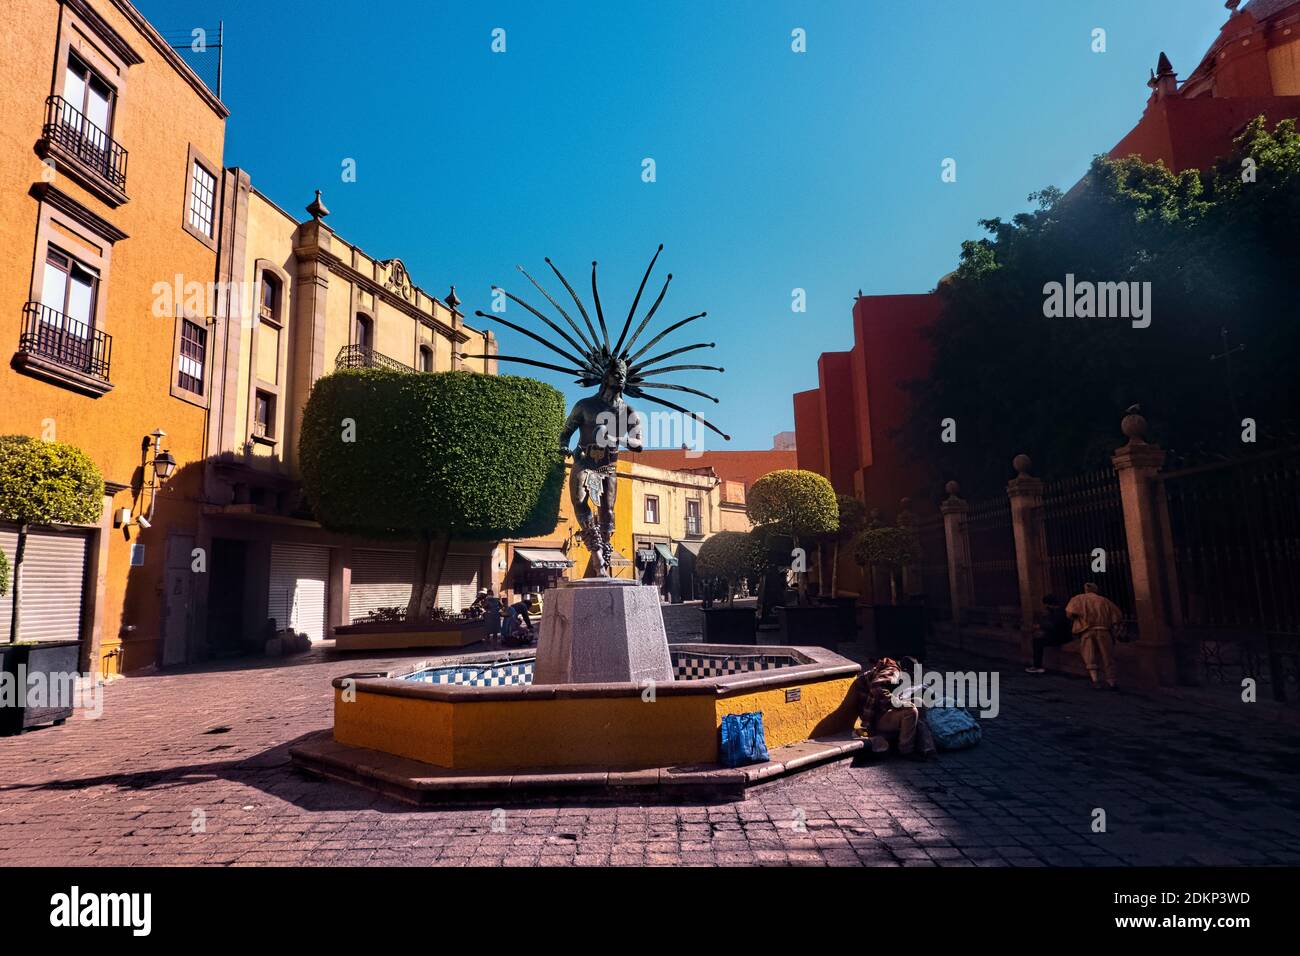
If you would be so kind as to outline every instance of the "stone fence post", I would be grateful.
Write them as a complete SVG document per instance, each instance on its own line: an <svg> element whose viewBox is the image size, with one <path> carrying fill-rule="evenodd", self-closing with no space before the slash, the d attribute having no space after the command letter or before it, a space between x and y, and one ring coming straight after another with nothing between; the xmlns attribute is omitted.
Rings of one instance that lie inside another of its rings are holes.
<svg viewBox="0 0 1300 956"><path fill-rule="evenodd" d="M1050 584L1044 503L1044 481L1028 474L1033 462L1026 454L1019 454L1013 460L1016 477L1010 480L1007 486L1012 521L1021 608L1021 649L1024 656L1029 656L1036 619L1044 596L1049 592Z"/></svg>
<svg viewBox="0 0 1300 956"><path fill-rule="evenodd" d="M973 585L967 517L969 509L968 503L958 496L959 484L950 480L945 486L948 496L941 504L945 533L953 626L959 629L964 617L964 610L973 603Z"/></svg>
<svg viewBox="0 0 1300 956"><path fill-rule="evenodd" d="M1169 539L1169 521L1163 484L1155 477L1164 463L1166 453L1158 445L1145 440L1147 423L1135 406L1122 420L1121 429L1129 441L1112 456L1112 463L1119 480L1139 639L1132 647L1137 651L1140 682L1147 685L1173 685L1177 679L1174 637L1178 616L1177 586Z"/></svg>

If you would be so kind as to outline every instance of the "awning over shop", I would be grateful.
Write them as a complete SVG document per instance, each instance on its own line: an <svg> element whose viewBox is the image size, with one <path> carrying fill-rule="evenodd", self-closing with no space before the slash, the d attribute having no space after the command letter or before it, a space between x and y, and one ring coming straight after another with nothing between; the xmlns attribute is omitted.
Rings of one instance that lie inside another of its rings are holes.
<svg viewBox="0 0 1300 956"><path fill-rule="evenodd" d="M669 568L678 565L678 560L671 552L668 545L660 543L655 543L655 550Z"/></svg>
<svg viewBox="0 0 1300 956"><path fill-rule="evenodd" d="M654 563L657 559L658 555L653 549L641 549L636 552L638 562L642 564Z"/></svg>
<svg viewBox="0 0 1300 956"><path fill-rule="evenodd" d="M704 541L682 541L677 543L677 550L679 558L683 550L689 553L693 556L697 556Z"/></svg>
<svg viewBox="0 0 1300 956"><path fill-rule="evenodd" d="M515 559L523 561L533 568L544 570L562 570L572 567L574 562L558 549L535 549L515 548L514 553Z"/></svg>

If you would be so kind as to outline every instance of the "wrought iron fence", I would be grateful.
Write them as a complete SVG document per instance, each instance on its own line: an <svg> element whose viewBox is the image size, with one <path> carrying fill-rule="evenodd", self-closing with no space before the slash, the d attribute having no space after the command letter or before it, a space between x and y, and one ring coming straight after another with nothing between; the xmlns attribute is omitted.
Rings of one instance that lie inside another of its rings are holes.
<svg viewBox="0 0 1300 956"><path fill-rule="evenodd" d="M112 337L102 331L35 301L29 301L24 305L22 330L20 336L19 351L51 360L61 366L107 381L109 377Z"/></svg>
<svg viewBox="0 0 1300 956"><path fill-rule="evenodd" d="M1044 515L1051 591L1063 601L1083 591L1085 582L1095 582L1102 594L1117 604L1124 613L1131 634L1136 635L1135 604L1118 476L1111 467L1046 483L1044 490Z"/></svg>
<svg viewBox="0 0 1300 956"><path fill-rule="evenodd" d="M351 368L379 368L401 372L415 373L415 369L369 347L358 345L348 345L341 348L336 358L336 370Z"/></svg>
<svg viewBox="0 0 1300 956"><path fill-rule="evenodd" d="M943 515L937 514L917 519L916 528L922 555L920 567L921 585L926 604L934 620L945 621L951 620L952 612L946 537Z"/></svg>
<svg viewBox="0 0 1300 956"><path fill-rule="evenodd" d="M1020 620L1020 593L1009 499L1004 495L971 504L967 518L968 537L971 555L971 573L973 593L972 606L966 615L971 623L1005 626Z"/></svg>
<svg viewBox="0 0 1300 956"><path fill-rule="evenodd" d="M1161 474L1169 513L1182 623L1181 641L1195 649L1206 680L1235 682L1246 676L1271 683L1275 698L1295 700L1300 696L1300 452L1298 446L1251 458L1188 468Z"/></svg>
<svg viewBox="0 0 1300 956"><path fill-rule="evenodd" d="M50 143L74 157L118 189L124 189L126 181L127 152L101 128L92 122L60 96L49 96L46 101L46 117L41 136Z"/></svg>

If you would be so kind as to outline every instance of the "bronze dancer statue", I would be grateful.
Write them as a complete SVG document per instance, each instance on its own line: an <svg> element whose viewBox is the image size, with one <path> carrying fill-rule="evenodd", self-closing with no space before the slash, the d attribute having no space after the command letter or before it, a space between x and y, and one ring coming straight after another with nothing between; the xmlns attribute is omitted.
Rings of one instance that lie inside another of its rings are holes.
<svg viewBox="0 0 1300 956"><path fill-rule="evenodd" d="M518 269L566 321L573 335L527 303L502 289L501 293L544 322L572 348L571 352L524 328L498 316L476 310L476 315L502 324L529 337L568 360L569 367L513 356L463 356L471 358L494 358L575 375L578 385L601 387L598 393L575 403L560 437L563 455L574 455L568 488L583 539L593 559L587 576L610 577L617 490L616 464L620 450L641 451L643 419L624 399L625 395L656 403L696 420L729 441L730 437L701 417L672 402L649 394L647 390L673 390L699 395L717 403L719 399L695 388L659 381L647 381L647 376L687 370L724 371L721 367L694 364L661 366L657 363L695 349L715 347L715 343L697 343L640 359L648 350L673 331L708 314L704 311L670 325L635 352L631 351L662 302L673 275L669 274L657 298L629 338L628 332L657 257L663 249L661 244L649 264L617 341L611 346L596 282L596 262L592 262L592 292L600 330L599 336L580 298L549 258L545 260L573 299L586 327L586 333L522 267ZM579 435L576 449L568 449L575 431Z"/></svg>

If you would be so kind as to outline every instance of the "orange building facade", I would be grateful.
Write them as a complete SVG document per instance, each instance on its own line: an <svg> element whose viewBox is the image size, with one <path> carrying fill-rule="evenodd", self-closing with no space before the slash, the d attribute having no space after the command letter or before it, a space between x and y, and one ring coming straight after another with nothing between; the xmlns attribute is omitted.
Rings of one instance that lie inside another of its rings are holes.
<svg viewBox="0 0 1300 956"><path fill-rule="evenodd" d="M0 374L0 433L29 435L74 444L94 459L106 482L102 521L92 527L33 529L25 564L24 639L80 638L83 669L108 674L157 661L165 635L182 625L186 609L167 597L175 574L191 574L191 549L182 546L197 532L210 376L211 313L203 302L159 302L158 284L195 283L206 289L215 277L221 165L227 110L127 0L8 0L0 9L5 51L0 88L0 232L9 256L0 276L0 341L13 357ZM175 475L159 487L149 463L160 447L177 459ZM12 549L14 528L0 525L0 548Z"/></svg>

